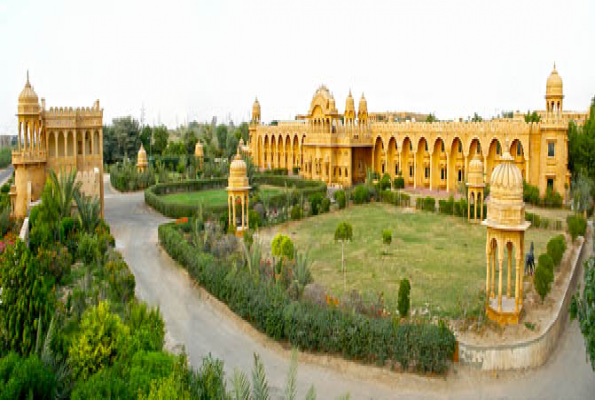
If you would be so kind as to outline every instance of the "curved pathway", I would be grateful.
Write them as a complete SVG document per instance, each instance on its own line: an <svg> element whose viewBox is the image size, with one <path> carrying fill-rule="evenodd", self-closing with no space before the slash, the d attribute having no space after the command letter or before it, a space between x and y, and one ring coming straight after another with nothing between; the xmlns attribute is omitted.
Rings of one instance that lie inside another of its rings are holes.
<svg viewBox="0 0 595 400"><path fill-rule="evenodd" d="M116 245L123 254L136 278L136 295L149 304L160 307L167 329L167 341L170 347L174 344L184 345L192 366L199 367L203 357L209 354L224 361L226 376L230 376L235 366L249 375L253 364L253 354L258 353L264 363L271 391L275 398L281 394L288 368L288 351L246 328L246 324L231 317L204 295L182 268L177 265L157 244L157 227L168 220L145 205L143 193L121 194L113 190L106 177L105 188L106 218L116 239ZM500 373L485 373L456 365L446 378L430 378L409 374L394 374L382 369L339 361L331 362L332 367L325 367L317 363L303 362L301 354L298 372L299 398L303 398L310 385L315 385L319 399L331 399L348 391L352 399L435 398L477 399L482 398L519 399L586 399L595 397L595 374L586 361L584 343L576 322L573 322L565 331L559 341L558 348L543 367L535 370ZM327 357L305 357L323 360Z"/></svg>

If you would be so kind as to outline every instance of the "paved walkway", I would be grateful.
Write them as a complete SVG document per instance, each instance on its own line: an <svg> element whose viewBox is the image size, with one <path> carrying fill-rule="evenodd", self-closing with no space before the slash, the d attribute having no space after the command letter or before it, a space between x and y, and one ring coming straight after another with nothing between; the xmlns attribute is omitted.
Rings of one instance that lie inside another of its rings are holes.
<svg viewBox="0 0 595 400"><path fill-rule="evenodd" d="M235 367L249 373L252 367L254 353L260 353L274 397L279 397L286 378L289 353L260 335L251 333L244 324L232 318L208 301L192 280L157 244L157 226L168 220L145 205L143 193L119 194L112 190L107 179L105 186L106 218L116 239L116 244L129 264L136 278L136 294L150 305L160 306L166 325L168 342L184 344L192 366L198 367L203 356L210 353L225 362L225 370L228 378ZM350 393L352 399L432 398L449 399L481 399L485 398L516 399L595 399L595 374L586 362L583 340L576 322L573 322L560 339L558 348L543 367L536 370L499 374L485 373L462 367L455 366L446 378L430 378L409 374L394 374L378 368L340 361L332 368L301 361L298 370L299 398L303 398L310 385L315 384L319 399L331 399L346 392Z"/></svg>

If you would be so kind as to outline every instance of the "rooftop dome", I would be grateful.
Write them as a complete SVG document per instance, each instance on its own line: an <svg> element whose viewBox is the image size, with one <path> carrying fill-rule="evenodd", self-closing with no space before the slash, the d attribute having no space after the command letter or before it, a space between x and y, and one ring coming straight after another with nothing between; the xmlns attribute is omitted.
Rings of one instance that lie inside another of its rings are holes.
<svg viewBox="0 0 595 400"><path fill-rule="evenodd" d="M27 71L27 80L25 86L21 92L18 99L18 110L19 114L35 113L39 113L40 108L39 105L38 97L36 93L31 85L29 79L29 75Z"/></svg>
<svg viewBox="0 0 595 400"><path fill-rule="evenodd" d="M547 80L546 89L546 97L554 96L558 96L563 97L563 85L562 80L558 73L554 64L553 70Z"/></svg>
<svg viewBox="0 0 595 400"><path fill-rule="evenodd" d="M240 154L240 148L238 147L237 153L234 157L229 170L228 189L245 189L249 188L249 182L247 174L247 164L243 159Z"/></svg>
<svg viewBox="0 0 595 400"><path fill-rule="evenodd" d="M148 163L147 160L147 156L146 152L142 143L141 142L141 146L138 152L137 161L137 166L142 167L146 167Z"/></svg>
<svg viewBox="0 0 595 400"><path fill-rule="evenodd" d="M467 186L477 187L481 187L485 186L484 177L484 168L482 159L478 152L474 157L469 164L468 179Z"/></svg>
<svg viewBox="0 0 595 400"><path fill-rule="evenodd" d="M197 141L195 148L194 154L196 158L204 157L203 146L200 141Z"/></svg>
<svg viewBox="0 0 595 400"><path fill-rule="evenodd" d="M492 172L490 183L490 199L488 204L487 217L487 225L489 226L517 230L523 230L527 228L528 224L525 220L525 205L523 199L523 178L520 170L515 164L509 150L508 140L504 147L504 153L501 158L501 162Z"/></svg>

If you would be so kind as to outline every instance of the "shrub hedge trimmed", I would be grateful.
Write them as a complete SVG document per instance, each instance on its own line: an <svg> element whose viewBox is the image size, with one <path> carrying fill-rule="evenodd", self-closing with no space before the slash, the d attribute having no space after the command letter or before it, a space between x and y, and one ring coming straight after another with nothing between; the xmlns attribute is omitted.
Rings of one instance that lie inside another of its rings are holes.
<svg viewBox="0 0 595 400"><path fill-rule="evenodd" d="M164 183L154 185L145 190L145 203L164 215L171 218L176 218L187 217L195 215L200 204L192 205L187 204L164 202L161 196L166 194L195 191L227 187L228 178L214 178L209 179L194 180L182 182ZM285 176L280 176L268 175L266 176L258 176L255 181L260 184L264 184L282 187L295 187L299 193L306 197L316 193L321 193L326 194L326 184L322 182L299 179ZM218 215L227 212L227 204L218 206L204 206L204 211ZM279 206L284 205L286 200L284 194L279 194L270 197L269 202L270 206Z"/></svg>
<svg viewBox="0 0 595 400"><path fill-rule="evenodd" d="M563 257L563 255L566 249L566 241L564 235L558 235L549 240L547 244L547 254L553 259L554 266L558 267Z"/></svg>
<svg viewBox="0 0 595 400"><path fill-rule="evenodd" d="M586 220L583 216L578 214L574 214L567 217L567 223L568 231L572 237L573 241L579 236L584 236L586 231Z"/></svg>
<svg viewBox="0 0 595 400"><path fill-rule="evenodd" d="M438 325L426 323L398 323L386 318L375 319L358 313L347 312L335 307L324 307L291 300L283 287L255 280L245 269L233 269L211 255L202 252L188 243L172 223L159 226L159 240L171 257L188 270L189 274L214 296L228 305L231 310L271 338L287 341L292 345L304 350L334 354L368 363L399 365L405 370L412 369L423 372L445 373L455 350L455 336L443 322Z"/></svg>

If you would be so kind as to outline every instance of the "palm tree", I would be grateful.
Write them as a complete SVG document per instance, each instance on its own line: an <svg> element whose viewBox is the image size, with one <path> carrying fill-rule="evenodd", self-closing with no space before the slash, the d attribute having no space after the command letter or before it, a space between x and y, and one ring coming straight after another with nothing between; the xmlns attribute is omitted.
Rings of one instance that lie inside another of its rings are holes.
<svg viewBox="0 0 595 400"><path fill-rule="evenodd" d="M60 219L66 216L70 216L71 214L72 204L75 194L79 192L81 184L80 182L76 182L76 170L74 169L67 173L63 171L58 177L54 170L50 170L50 179L53 188L52 193L57 205Z"/></svg>
<svg viewBox="0 0 595 400"><path fill-rule="evenodd" d="M74 195L78 210L79 220L83 229L88 233L93 233L95 229L98 225L100 220L100 205L98 200L96 197L86 196L77 191Z"/></svg>

